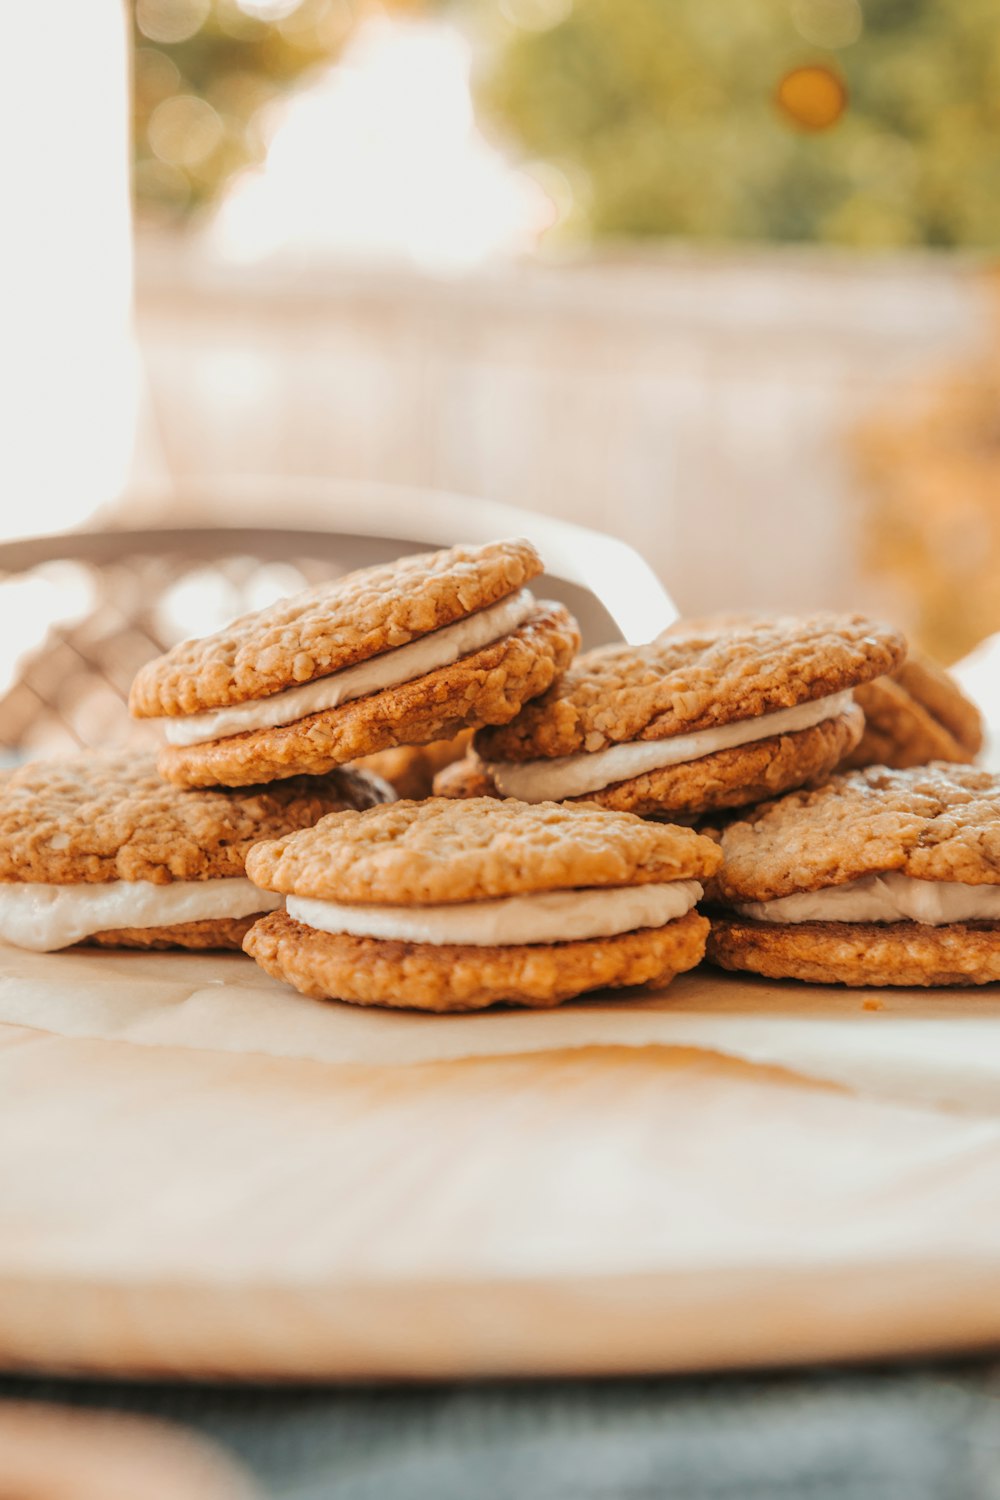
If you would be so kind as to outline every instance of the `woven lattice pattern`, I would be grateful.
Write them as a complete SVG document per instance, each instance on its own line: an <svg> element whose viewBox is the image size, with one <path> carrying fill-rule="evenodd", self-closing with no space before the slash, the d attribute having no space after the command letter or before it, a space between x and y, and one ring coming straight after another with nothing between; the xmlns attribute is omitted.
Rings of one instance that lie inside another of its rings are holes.
<svg viewBox="0 0 1000 1500"><path fill-rule="evenodd" d="M89 557L73 556L74 537L53 539L46 558L28 567L4 567L6 549L0 548L0 743L6 760L54 755L79 747L156 742L156 728L131 722L126 707L129 686L139 666L185 637L215 629L239 613L265 606L279 597L342 574L355 562L338 557L332 537L328 556L300 556L301 537L275 532L253 552L234 548L208 557L196 539L187 547L180 532L176 543L154 550L130 550L127 535L108 533L105 548L94 548L97 537L87 537Z"/></svg>

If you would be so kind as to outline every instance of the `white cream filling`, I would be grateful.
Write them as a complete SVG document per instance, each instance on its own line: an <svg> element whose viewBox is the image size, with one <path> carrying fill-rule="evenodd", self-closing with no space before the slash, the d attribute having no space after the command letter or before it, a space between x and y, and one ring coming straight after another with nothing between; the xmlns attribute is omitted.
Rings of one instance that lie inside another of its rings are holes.
<svg viewBox="0 0 1000 1500"><path fill-rule="evenodd" d="M868 875L844 884L766 901L742 903L734 907L739 914L757 921L788 923L831 921L887 923L910 921L937 926L956 922L1000 919L1000 886L921 880L894 872Z"/></svg>
<svg viewBox="0 0 1000 1500"><path fill-rule="evenodd" d="M109 929L159 927L207 919L238 918L281 907L283 897L260 889L244 876L157 884L146 881L62 885L39 883L0 883L0 939L13 945L38 951L53 951Z"/></svg>
<svg viewBox="0 0 1000 1500"><path fill-rule="evenodd" d="M780 734L803 730L847 712L854 702L850 689L783 710L687 734L649 741L632 741L590 753L521 762L487 762L487 769L500 793L533 803L582 795L658 769L704 758L717 752Z"/></svg>
<svg viewBox="0 0 1000 1500"><path fill-rule="evenodd" d="M659 927L689 912L704 893L699 882L688 880L617 888L551 891L450 905L415 907L387 907L350 905L294 896L287 897L287 914L295 920L325 932L434 945L455 944L489 947L576 941L612 936L639 929Z"/></svg>
<svg viewBox="0 0 1000 1500"><path fill-rule="evenodd" d="M453 663L519 628L537 606L531 591L523 589L497 603L395 649L304 684L249 702L194 715L160 719L167 741L176 745L190 745L232 736L251 730L281 726L319 712L408 682Z"/></svg>

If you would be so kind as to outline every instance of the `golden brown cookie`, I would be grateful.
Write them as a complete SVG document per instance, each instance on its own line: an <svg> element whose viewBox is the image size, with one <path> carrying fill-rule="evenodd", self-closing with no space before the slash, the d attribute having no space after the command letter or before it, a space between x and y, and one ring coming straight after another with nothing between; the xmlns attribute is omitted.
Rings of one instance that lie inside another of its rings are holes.
<svg viewBox="0 0 1000 1500"><path fill-rule="evenodd" d="M422 800L432 795L434 778L453 763L459 762L469 749L472 731L466 730L456 736L418 746L398 746L366 756L352 763L352 767L380 776L392 786L399 798L411 800Z"/></svg>
<svg viewBox="0 0 1000 1500"><path fill-rule="evenodd" d="M713 914L705 956L724 969L750 972L773 978L790 978L817 984L840 984L852 987L909 987L975 985L1000 981L1000 923L991 922L929 926L907 921L892 924L823 922L796 924L772 924Z"/></svg>
<svg viewBox="0 0 1000 1500"><path fill-rule="evenodd" d="M454 736L469 726L508 721L528 699L544 691L567 666L580 642L574 618L559 604L540 604L525 623L489 646L405 684L350 701L280 726L253 730L189 746L166 745L157 762L162 776L180 786L240 786L304 774L315 775L400 744L422 744Z"/></svg>
<svg viewBox="0 0 1000 1500"><path fill-rule="evenodd" d="M142 669L133 683L129 704L135 717L159 719L167 742L159 764L163 777L181 786L248 785L303 774L319 775L339 765L394 748L453 738L464 729L507 722L527 700L548 688L580 644L576 623L562 606L537 602L524 585L543 570L532 544L518 539L403 558L389 565L362 570L244 617L205 639L184 642Z"/></svg>
<svg viewBox="0 0 1000 1500"><path fill-rule="evenodd" d="M908 659L895 674L895 680L951 734L971 759L983 748L984 738L983 719L979 709L966 695L950 672L925 656L918 655Z"/></svg>
<svg viewBox="0 0 1000 1500"><path fill-rule="evenodd" d="M336 998L357 1004L445 1012L478 1010L498 1003L531 1008L549 1008L594 989L665 985L678 974L696 966L703 954L709 923L694 910L665 926L603 939L539 946L481 947L390 942L316 931L278 912L255 923L243 946L267 973L315 999Z"/></svg>
<svg viewBox="0 0 1000 1500"><path fill-rule="evenodd" d="M661 816L682 820L729 808L742 807L803 784L824 781L840 763L845 747L856 743L863 724L861 711L855 708L805 730L769 738L643 774L570 799L566 802L590 802L599 806L646 816ZM443 770L434 781L435 794L446 797L500 796L485 764L473 755Z"/></svg>
<svg viewBox="0 0 1000 1500"><path fill-rule="evenodd" d="M879 764L897 768L916 767L937 759L960 763L973 761L983 745L982 715L946 671L926 659L910 657L892 677L881 677L856 689L855 696L866 717L864 737L844 760L844 770Z"/></svg>
<svg viewBox="0 0 1000 1500"><path fill-rule="evenodd" d="M725 864L716 881L726 902L764 901L844 883L866 875L894 871L919 879L969 884L1000 884L1000 777L979 768L938 763L905 771L874 767L836 777L818 789L793 793L751 810L727 826L724 839Z"/></svg>
<svg viewBox="0 0 1000 1500"><path fill-rule="evenodd" d="M152 753L117 750L84 752L59 760L30 763L11 772L0 783L0 882L36 882L52 884L141 880L158 884L244 875L247 850L255 843L312 825L327 813L349 808L361 810L392 799L391 790L372 777L344 769L322 778L305 778L232 792L218 787L193 794L169 786L158 775Z"/></svg>
<svg viewBox="0 0 1000 1500"><path fill-rule="evenodd" d="M781 791L826 779L860 739L864 722L851 696L852 689L902 662L906 645L899 633L860 616L817 615L801 619L754 616L741 621L680 621L650 645L603 647L579 657L552 688L528 705L507 725L478 731L473 746L495 790L525 800L591 800L610 808L689 817L748 804ZM469 765L441 781L444 794L464 795L485 784Z"/></svg>
<svg viewBox="0 0 1000 1500"><path fill-rule="evenodd" d="M938 763L905 771L874 767L838 776L817 790L793 793L752 810L722 829L723 867L712 880L708 897L717 904L708 956L726 968L742 968L767 975L855 985L923 985L990 982L1000 977L1000 778L972 767Z"/></svg>
<svg viewBox="0 0 1000 1500"><path fill-rule="evenodd" d="M476 547L464 546L402 558L391 563L357 571L240 618L208 637L183 642L141 669L131 688L130 709L139 718L184 715L245 703L330 674L403 645L487 607L514 593L542 571L542 563L531 543L516 538Z"/></svg>
<svg viewBox="0 0 1000 1500"><path fill-rule="evenodd" d="M558 684L506 726L477 734L476 747L483 759L521 761L589 753L634 740L663 740L758 717L841 693L899 666L906 655L905 640L898 632L858 615L818 615L804 618L756 618L746 624L664 636L647 646L607 646L581 655Z"/></svg>
<svg viewBox="0 0 1000 1500"><path fill-rule="evenodd" d="M500 1001L533 1006L553 1005L595 987L661 982L700 960L707 927L693 909L702 889L698 881L717 869L722 855L715 844L690 831L588 806L528 805L509 800L451 801L433 798L352 814L335 814L304 833L258 845L248 858L248 873L265 891L285 894L289 910L254 926L243 946L266 970L312 996L432 1010L474 1009Z"/></svg>
<svg viewBox="0 0 1000 1500"><path fill-rule="evenodd" d="M128 947L171 941L183 946L206 947L213 934L223 946L239 946L245 919L267 907L253 904L258 895L246 879L245 859L253 843L310 826L330 811L365 809L393 798L392 789L372 776L345 770L320 778L304 778L236 792L217 789L189 793L168 785L158 776L153 755L143 752L90 752L59 761L33 763L12 771L0 781L0 938L42 948L65 945L46 938L71 931L70 942L96 938ZM88 910L106 917L101 924L86 931ZM147 919L160 906L169 914L160 923ZM141 920L128 920L135 909L143 912ZM108 910L118 913L118 920L106 921ZM201 911L206 901L220 910Z"/></svg>
<svg viewBox="0 0 1000 1500"><path fill-rule="evenodd" d="M261 914L257 913L243 918L206 920L175 924L159 927L110 929L94 933L86 939L88 944L105 947L122 947L142 949L167 949L179 947L195 950L230 950L241 951L244 938Z"/></svg>
<svg viewBox="0 0 1000 1500"><path fill-rule="evenodd" d="M345 902L420 905L475 901L530 892L639 884L709 876L722 863L718 850L687 828L651 824L630 814L612 813L588 805L522 804L512 799L459 802L430 798L422 803L399 802L357 815L351 812L335 813L299 833L258 844L247 859L247 873L262 888L281 893Z"/></svg>

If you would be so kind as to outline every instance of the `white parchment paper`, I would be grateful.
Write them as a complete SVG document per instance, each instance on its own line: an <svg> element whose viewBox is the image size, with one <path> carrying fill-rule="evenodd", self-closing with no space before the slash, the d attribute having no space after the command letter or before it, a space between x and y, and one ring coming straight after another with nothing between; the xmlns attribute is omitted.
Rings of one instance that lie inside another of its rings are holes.
<svg viewBox="0 0 1000 1500"><path fill-rule="evenodd" d="M202 1050L253 1053L345 1064L395 1065L605 1045L695 1048L796 1073L866 1094L945 1109L1000 1114L1000 988L856 991L741 978L703 967L656 994L624 1000L609 992L547 1012L500 1010L470 1015L440 1016L378 1010L308 1000L272 980L242 955L112 952L82 949L43 955L2 947L0 951L0 1021L60 1034Z"/></svg>

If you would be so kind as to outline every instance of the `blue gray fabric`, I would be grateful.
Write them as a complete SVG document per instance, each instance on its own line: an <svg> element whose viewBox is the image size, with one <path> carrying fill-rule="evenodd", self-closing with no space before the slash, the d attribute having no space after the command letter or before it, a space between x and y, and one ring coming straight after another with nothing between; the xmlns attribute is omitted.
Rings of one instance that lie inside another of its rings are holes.
<svg viewBox="0 0 1000 1500"><path fill-rule="evenodd" d="M272 1500L753 1500L1000 1500L1000 1363L929 1368L746 1377L501 1384L436 1387L271 1389L98 1384L10 1379L0 1381L0 1397L42 1399L152 1414L198 1429L240 1459Z"/></svg>

